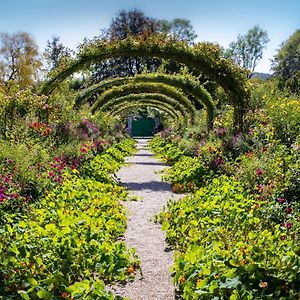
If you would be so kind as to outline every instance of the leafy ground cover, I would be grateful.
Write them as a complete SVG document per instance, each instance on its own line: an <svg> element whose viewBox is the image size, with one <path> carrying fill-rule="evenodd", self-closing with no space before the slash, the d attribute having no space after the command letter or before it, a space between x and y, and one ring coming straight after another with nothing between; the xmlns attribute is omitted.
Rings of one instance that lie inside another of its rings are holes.
<svg viewBox="0 0 300 300"><path fill-rule="evenodd" d="M76 169L63 173L64 181L43 198L27 207L26 212L18 213L2 212L2 220L0 244L1 249L0 286L0 295L8 299L17 299L21 297L25 299L114 299L113 295L105 291L105 283L116 281L124 281L139 265L133 249L126 249L125 244L117 239L125 232L126 218L124 210L119 201L126 199L127 194L124 189L116 184L111 174L117 170L124 161L124 157L133 151L134 143L131 139L125 139L103 153L96 156L84 167L81 173Z"/></svg>
<svg viewBox="0 0 300 300"><path fill-rule="evenodd" d="M107 283L129 280L139 263L133 249L127 249L120 239L126 228L126 217L121 201L128 199L126 190L118 185L118 180L114 174L124 162L124 157L130 155L134 150L135 144L115 121L100 114L91 115L88 109L74 110L73 106L75 99L74 94L68 87L49 97L37 95L32 88L22 89L13 84L0 88L0 142L1 146L0 161L0 299L115 299L114 295L106 290Z"/></svg>
<svg viewBox="0 0 300 300"><path fill-rule="evenodd" d="M226 116L230 111L222 110L222 119L217 117L214 130L207 135L202 132L200 128L189 128L184 131L168 129L156 136L150 144L158 157L171 164L171 168L162 177L172 182L174 192L191 192L180 201L170 201L164 211L157 217L167 234L167 241L175 250L174 279L180 298L189 299L298 299L300 295L299 242L300 217L299 196L299 130L300 110L299 97L281 94L268 83L254 82L252 88L252 93L246 118L245 132L241 133L232 132L230 123Z"/></svg>

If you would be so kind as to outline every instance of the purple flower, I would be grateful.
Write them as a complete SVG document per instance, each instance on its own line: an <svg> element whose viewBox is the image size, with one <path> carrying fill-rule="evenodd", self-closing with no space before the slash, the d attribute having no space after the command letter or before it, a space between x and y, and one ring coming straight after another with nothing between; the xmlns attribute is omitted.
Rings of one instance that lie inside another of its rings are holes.
<svg viewBox="0 0 300 300"><path fill-rule="evenodd" d="M0 193L0 202L3 202L7 197L4 193Z"/></svg>
<svg viewBox="0 0 300 300"><path fill-rule="evenodd" d="M278 197L278 202L282 204L283 203L285 202L285 198L281 197L279 199Z"/></svg>

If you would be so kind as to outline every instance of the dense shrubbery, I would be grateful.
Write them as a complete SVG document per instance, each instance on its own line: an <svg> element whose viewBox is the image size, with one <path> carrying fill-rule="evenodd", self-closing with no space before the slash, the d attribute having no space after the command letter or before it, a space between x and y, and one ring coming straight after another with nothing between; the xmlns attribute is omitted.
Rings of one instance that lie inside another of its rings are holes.
<svg viewBox="0 0 300 300"><path fill-rule="evenodd" d="M0 295L8 299L16 299L18 294L25 299L52 299L56 297L80 299L113 299L113 296L105 291L103 282L122 281L139 265L132 250L127 250L124 243L116 240L124 233L126 226L126 219L124 209L118 202L122 199L126 199L127 192L116 184L112 175L120 166L125 156L132 152L134 144L133 140L124 140L88 162L81 173L75 168L70 172L63 172L64 181L46 196L30 206L20 214L8 212L2 208L0 248L1 248Z"/></svg>
<svg viewBox="0 0 300 300"><path fill-rule="evenodd" d="M134 142L130 139L126 139L122 128L113 120L99 114L93 116L85 109L78 111L73 110L74 95L68 90L50 97L36 95L31 89L22 90L13 85L0 91L0 142L1 146L0 163L0 298L11 299L115 299L114 295L106 291L105 284L117 281L123 281L130 277L139 264L133 249L126 249L125 244L119 240L126 227L126 215L120 200L127 199L127 192L117 184L117 180L114 174L134 148Z"/></svg>
<svg viewBox="0 0 300 300"><path fill-rule="evenodd" d="M299 99L286 95L274 89L272 84L256 82L253 87L249 110L245 118L246 133L232 133L223 108L223 117L216 118L214 131L207 135L196 130L189 130L183 132L167 129L152 140L151 145L156 154L165 161L173 164L163 177L171 181L175 192L195 192L179 201L171 201L158 218L167 232L167 240L176 250L174 269L175 283L183 299L252 299L295 299L300 296L299 249L300 212L299 199L300 192L299 175L299 143L300 109Z"/></svg>

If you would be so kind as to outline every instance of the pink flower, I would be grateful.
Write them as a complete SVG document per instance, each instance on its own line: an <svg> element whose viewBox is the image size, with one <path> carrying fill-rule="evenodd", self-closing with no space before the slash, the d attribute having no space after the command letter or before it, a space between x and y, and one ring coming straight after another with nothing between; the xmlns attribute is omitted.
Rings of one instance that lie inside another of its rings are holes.
<svg viewBox="0 0 300 300"><path fill-rule="evenodd" d="M255 172L257 176L259 176L263 174L263 170L259 168L258 170L257 168Z"/></svg>
<svg viewBox="0 0 300 300"><path fill-rule="evenodd" d="M87 149L85 148L80 148L80 152L85 153L87 152Z"/></svg>
<svg viewBox="0 0 300 300"><path fill-rule="evenodd" d="M4 183L9 183L10 181L9 177L5 176L4 177L3 175L2 180Z"/></svg>
<svg viewBox="0 0 300 300"><path fill-rule="evenodd" d="M282 204L283 203L285 202L285 198L281 197L279 199L278 197L278 202Z"/></svg>
<svg viewBox="0 0 300 300"><path fill-rule="evenodd" d="M256 186L258 187L257 188L260 193L262 193L265 187L264 184L260 184Z"/></svg>
<svg viewBox="0 0 300 300"><path fill-rule="evenodd" d="M54 173L52 172L48 172L49 177L53 178L54 177Z"/></svg>
<svg viewBox="0 0 300 300"><path fill-rule="evenodd" d="M291 207L287 207L286 210L286 211L288 214L292 212L293 209Z"/></svg>

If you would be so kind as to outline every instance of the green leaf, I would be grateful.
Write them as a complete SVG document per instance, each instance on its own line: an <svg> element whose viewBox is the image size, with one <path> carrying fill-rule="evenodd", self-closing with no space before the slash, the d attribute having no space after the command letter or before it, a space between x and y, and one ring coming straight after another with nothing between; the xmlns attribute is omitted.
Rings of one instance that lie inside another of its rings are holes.
<svg viewBox="0 0 300 300"><path fill-rule="evenodd" d="M22 298L26 300L30 300L30 298L27 293L26 291L18 291L18 292Z"/></svg>
<svg viewBox="0 0 300 300"><path fill-rule="evenodd" d="M236 288L240 283L241 285L241 280L240 282L239 277L234 277L236 278L226 278L226 281L224 283L220 283L220 286L223 288L230 288L228 289Z"/></svg>
<svg viewBox="0 0 300 300"><path fill-rule="evenodd" d="M51 293L50 293L44 289L41 289L41 290L37 292L37 296L42 299L46 298L50 298L51 297Z"/></svg>
<svg viewBox="0 0 300 300"><path fill-rule="evenodd" d="M28 278L28 282L33 286L37 286L38 284L38 282L33 278Z"/></svg>

